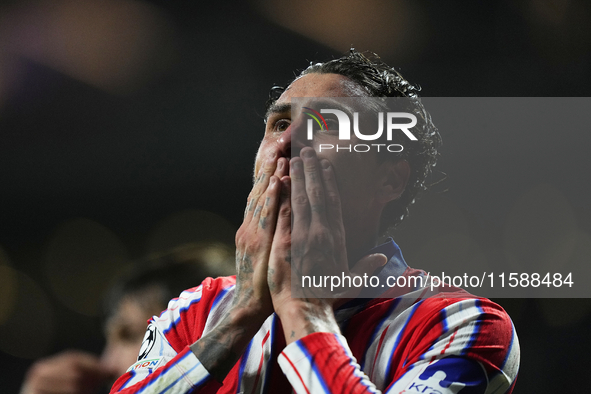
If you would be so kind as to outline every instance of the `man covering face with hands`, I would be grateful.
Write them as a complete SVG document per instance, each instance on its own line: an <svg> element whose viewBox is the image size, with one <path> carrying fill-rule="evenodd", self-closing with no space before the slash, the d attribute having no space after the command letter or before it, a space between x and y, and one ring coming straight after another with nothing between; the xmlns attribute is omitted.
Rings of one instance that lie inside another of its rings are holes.
<svg viewBox="0 0 591 394"><path fill-rule="evenodd" d="M464 393L512 392L519 364L519 345L510 318L499 305L450 286L431 287L427 273L408 267L392 238L380 243L380 235L403 218L435 162L440 137L417 96L417 89L386 64L353 51L343 58L310 66L285 89L274 89L267 109L265 134L256 157L253 188L249 196L242 225L236 234L236 277L209 279L172 301L164 314L151 320L149 329L155 333L150 352L115 383L112 392L133 393L353 393L377 392ZM403 98L406 112L389 112L381 105L393 96ZM421 278L410 286L384 287L387 278ZM406 133L393 117L415 119L416 126ZM377 108L382 113L370 130L363 117Z"/></svg>

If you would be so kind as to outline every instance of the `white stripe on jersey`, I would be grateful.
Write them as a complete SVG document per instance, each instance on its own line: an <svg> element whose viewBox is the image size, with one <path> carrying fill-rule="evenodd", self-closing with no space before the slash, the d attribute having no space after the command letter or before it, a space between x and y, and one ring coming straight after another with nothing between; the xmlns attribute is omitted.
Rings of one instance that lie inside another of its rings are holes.
<svg viewBox="0 0 591 394"><path fill-rule="evenodd" d="M222 290L217 294L212 306L207 316L207 320L203 331L202 336L211 331L225 316L227 311L230 307L233 299L233 293L236 285L232 285Z"/></svg>
<svg viewBox="0 0 591 394"><path fill-rule="evenodd" d="M433 358L441 358L447 355L462 355L469 346L476 338L479 332L479 318L483 313L478 300L474 299L469 299L457 302L443 309L440 313L445 314L443 333L432 347L427 352L422 355L422 359L429 361Z"/></svg>
<svg viewBox="0 0 591 394"><path fill-rule="evenodd" d="M257 333L251 341L241 360L239 379L239 393L257 393L262 392L262 388L269 373L269 370L272 364L271 360L272 354L272 345L276 332L276 321L277 317L273 313L264 323L262 327ZM283 336L283 333L278 334Z"/></svg>
<svg viewBox="0 0 591 394"><path fill-rule="evenodd" d="M163 312L160 317L154 319L158 324L159 328L166 334L179 321L181 312L188 309L192 304L200 301L202 296L202 285L195 288L183 291L180 296L169 301L168 309ZM181 309L180 305L184 305Z"/></svg>
<svg viewBox="0 0 591 394"><path fill-rule="evenodd" d="M151 394L180 394L185 393L194 388L199 386L209 378L209 374L193 353L189 351L173 364L159 369L160 376L155 380L152 381L142 389L136 392L139 394L147 390ZM122 388L129 387L137 382L137 375L128 381Z"/></svg>

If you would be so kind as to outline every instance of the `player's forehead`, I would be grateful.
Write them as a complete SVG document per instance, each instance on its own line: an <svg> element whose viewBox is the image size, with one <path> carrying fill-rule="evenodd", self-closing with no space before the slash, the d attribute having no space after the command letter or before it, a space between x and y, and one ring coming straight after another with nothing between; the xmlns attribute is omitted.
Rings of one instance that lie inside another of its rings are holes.
<svg viewBox="0 0 591 394"><path fill-rule="evenodd" d="M290 85L280 97L277 101L277 103L289 102L294 97L363 97L367 96L366 90L350 79L342 75L336 74L329 74L311 73L302 76L294 81Z"/></svg>

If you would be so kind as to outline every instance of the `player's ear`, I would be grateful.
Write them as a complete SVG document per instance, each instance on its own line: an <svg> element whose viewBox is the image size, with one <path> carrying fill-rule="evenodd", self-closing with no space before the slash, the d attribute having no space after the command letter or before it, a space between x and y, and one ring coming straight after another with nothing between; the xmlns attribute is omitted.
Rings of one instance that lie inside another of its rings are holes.
<svg viewBox="0 0 591 394"><path fill-rule="evenodd" d="M405 160L400 160L396 161L386 160L380 164L378 172L379 174L379 181L377 195L377 199L380 203L385 204L400 197L404 191L408 182L410 175L410 164Z"/></svg>

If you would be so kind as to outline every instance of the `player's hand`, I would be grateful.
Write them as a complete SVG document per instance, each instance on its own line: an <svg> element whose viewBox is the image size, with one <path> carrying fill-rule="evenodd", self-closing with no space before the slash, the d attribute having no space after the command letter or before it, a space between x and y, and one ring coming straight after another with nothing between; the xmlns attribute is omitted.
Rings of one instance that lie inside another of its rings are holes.
<svg viewBox="0 0 591 394"><path fill-rule="evenodd" d="M248 344L264 322L274 312L267 282L267 275L270 252L277 219L277 215L281 185L280 180L288 170L287 159L275 156L267 159L261 167L248 200L243 222L236 235L236 286L232 306L222 320L210 331L191 345L191 349L202 364L215 379L221 383L242 354Z"/></svg>
<svg viewBox="0 0 591 394"><path fill-rule="evenodd" d="M366 256L350 268L348 263L345 236L341 208L340 197L332 165L329 161L318 159L313 149L304 147L301 152L301 157L292 158L290 166L291 190L287 184L282 185L282 194L276 231L270 258L268 280L275 312L279 315L284 326L291 326L306 331L306 333L294 329L294 336L319 331L335 331L333 308L335 304L344 298L352 298L358 295L360 288L348 287L330 288L330 286L318 288L302 288L300 279L302 275L321 277L330 276L356 276L374 272L376 268L386 263L386 257L381 254ZM300 319L301 325L292 325L294 319ZM292 333L286 330L286 336L289 343ZM292 280L293 274L298 276Z"/></svg>
<svg viewBox="0 0 591 394"><path fill-rule="evenodd" d="M237 277L233 308L245 310L256 318L253 323L259 319L266 319L273 311L267 281L268 263L276 225L280 191L281 187L280 178L287 174L288 168L287 158L268 157L260 169L248 199L243 222L236 235L236 247Z"/></svg>
<svg viewBox="0 0 591 394"><path fill-rule="evenodd" d="M88 394L96 392L101 386L110 376L109 371L103 366L102 366L98 357L92 354L74 350L61 353L54 356L37 361L28 371L23 384L20 394Z"/></svg>

